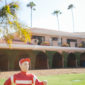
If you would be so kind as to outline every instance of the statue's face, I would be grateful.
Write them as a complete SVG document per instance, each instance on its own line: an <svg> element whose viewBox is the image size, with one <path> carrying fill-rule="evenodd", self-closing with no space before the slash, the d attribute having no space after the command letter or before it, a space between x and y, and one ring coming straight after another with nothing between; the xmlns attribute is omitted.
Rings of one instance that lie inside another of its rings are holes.
<svg viewBox="0 0 85 85"><path fill-rule="evenodd" d="M27 72L29 68L29 62L26 61L24 62L23 63L19 65L21 70L22 71Z"/></svg>

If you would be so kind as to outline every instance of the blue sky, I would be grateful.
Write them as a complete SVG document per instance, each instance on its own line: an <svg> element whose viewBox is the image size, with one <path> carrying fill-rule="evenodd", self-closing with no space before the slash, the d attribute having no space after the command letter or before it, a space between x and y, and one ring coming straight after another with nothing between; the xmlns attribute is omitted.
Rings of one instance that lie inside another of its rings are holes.
<svg viewBox="0 0 85 85"><path fill-rule="evenodd" d="M17 13L20 21L23 23L24 23L29 26L30 26L30 8L27 8L26 5L28 3L31 1L33 1L36 5L36 11L33 12L33 27L41 28L45 29L58 30L57 21L57 20L56 16L51 13L55 10L59 10L63 13L60 15L59 14L60 26L60 31L64 31L71 32L73 31L72 22L72 20L71 11L67 9L69 4L74 4L75 7L73 13L74 11L74 16L75 28L75 32L85 32L85 9L84 11L85 5L85 1L83 0L20 0L20 5L21 3L20 7L21 7L19 12Z"/></svg>

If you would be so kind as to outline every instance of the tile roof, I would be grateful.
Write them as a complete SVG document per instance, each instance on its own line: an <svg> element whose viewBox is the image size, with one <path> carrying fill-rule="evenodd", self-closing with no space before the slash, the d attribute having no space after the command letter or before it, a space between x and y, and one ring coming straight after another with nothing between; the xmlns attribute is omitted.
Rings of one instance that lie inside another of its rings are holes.
<svg viewBox="0 0 85 85"><path fill-rule="evenodd" d="M39 34L47 35L54 36L63 36L70 37L81 38L85 38L85 35L80 35L83 33L79 34L81 33L78 33L74 32L76 33L69 32L65 32L61 31L51 30L40 28L31 28L32 33Z"/></svg>

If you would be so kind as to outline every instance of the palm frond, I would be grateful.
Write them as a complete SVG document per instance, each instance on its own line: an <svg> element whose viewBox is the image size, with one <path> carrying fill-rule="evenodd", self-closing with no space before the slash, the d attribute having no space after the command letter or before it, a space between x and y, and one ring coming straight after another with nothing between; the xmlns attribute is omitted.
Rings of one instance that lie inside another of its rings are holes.
<svg viewBox="0 0 85 85"><path fill-rule="evenodd" d="M68 7L68 9L70 9L74 8L74 5L72 4L71 3Z"/></svg>

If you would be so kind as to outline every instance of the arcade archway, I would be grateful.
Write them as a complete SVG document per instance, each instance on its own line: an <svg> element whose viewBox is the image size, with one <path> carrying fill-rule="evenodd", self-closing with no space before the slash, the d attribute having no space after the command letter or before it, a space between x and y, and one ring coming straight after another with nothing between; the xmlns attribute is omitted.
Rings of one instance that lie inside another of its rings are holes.
<svg viewBox="0 0 85 85"><path fill-rule="evenodd" d="M4 71L8 70L8 56L7 56L3 54L1 54L0 57L0 71Z"/></svg>
<svg viewBox="0 0 85 85"><path fill-rule="evenodd" d="M77 63L77 60L75 54L71 53L70 53L67 58L67 67L73 67L71 68L76 67Z"/></svg>
<svg viewBox="0 0 85 85"><path fill-rule="evenodd" d="M59 53L55 53L53 57L52 64L52 68L62 68L63 66L62 55Z"/></svg>
<svg viewBox="0 0 85 85"><path fill-rule="evenodd" d="M85 53L82 53L80 56L80 67L85 67Z"/></svg>
<svg viewBox="0 0 85 85"><path fill-rule="evenodd" d="M36 57L35 69L47 69L48 67L48 63L46 54L42 52L39 52Z"/></svg>

